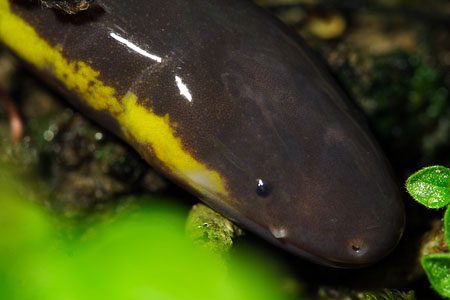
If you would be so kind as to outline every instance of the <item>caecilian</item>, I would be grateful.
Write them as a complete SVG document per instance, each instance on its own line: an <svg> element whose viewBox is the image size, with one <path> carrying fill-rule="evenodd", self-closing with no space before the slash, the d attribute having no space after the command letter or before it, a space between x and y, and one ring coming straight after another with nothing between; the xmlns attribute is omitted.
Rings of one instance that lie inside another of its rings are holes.
<svg viewBox="0 0 450 300"><path fill-rule="evenodd" d="M376 262L392 250L401 236L405 221L403 204L386 160L375 141L365 127L359 123L357 115L328 71L297 35L259 7L247 0L120 0L96 1L97 5L77 14L69 15L42 7L37 0L0 0L0 41L69 99L74 106L133 146L153 167L203 200L206 204L247 229L280 247L317 263L339 267L360 267Z"/></svg>

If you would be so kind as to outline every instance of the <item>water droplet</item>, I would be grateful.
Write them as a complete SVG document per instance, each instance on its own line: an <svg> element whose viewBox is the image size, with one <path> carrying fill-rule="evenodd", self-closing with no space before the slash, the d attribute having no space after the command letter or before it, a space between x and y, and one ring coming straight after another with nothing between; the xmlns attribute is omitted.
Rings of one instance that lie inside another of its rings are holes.
<svg viewBox="0 0 450 300"><path fill-rule="evenodd" d="M95 136L95 140L100 141L103 139L103 133L101 132L96 132L94 138Z"/></svg>
<svg viewBox="0 0 450 300"><path fill-rule="evenodd" d="M52 141L54 137L54 132L50 130L48 130L44 132L43 136L44 140L46 140L48 142Z"/></svg>

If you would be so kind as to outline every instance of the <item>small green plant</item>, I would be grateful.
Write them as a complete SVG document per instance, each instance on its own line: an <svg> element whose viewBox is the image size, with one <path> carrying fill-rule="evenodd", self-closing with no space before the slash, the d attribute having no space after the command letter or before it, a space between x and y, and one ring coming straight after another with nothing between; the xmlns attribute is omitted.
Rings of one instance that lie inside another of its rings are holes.
<svg viewBox="0 0 450 300"><path fill-rule="evenodd" d="M422 169L409 177L406 183L407 192L417 201L427 207L437 209L447 207L444 218L444 234L447 245L450 245L450 169L442 166L433 166ZM444 297L450 297L450 253L436 253L422 256L421 261L422 266L432 286L438 293Z"/></svg>

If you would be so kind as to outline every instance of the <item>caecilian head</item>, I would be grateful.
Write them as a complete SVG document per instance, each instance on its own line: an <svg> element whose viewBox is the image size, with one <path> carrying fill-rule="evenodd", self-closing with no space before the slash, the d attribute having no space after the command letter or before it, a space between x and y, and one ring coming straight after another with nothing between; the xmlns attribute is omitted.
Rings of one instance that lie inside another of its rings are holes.
<svg viewBox="0 0 450 300"><path fill-rule="evenodd" d="M356 121L356 114L345 101L334 81L304 57L276 57L272 54L262 55L260 50L254 52L248 50L245 56L234 56L220 65L222 72L218 81L213 81L221 91L216 106L204 108L202 114L194 116L191 122L195 125L188 145L201 160L218 172L226 185L227 195L206 198L206 202L245 227L285 249L322 264L340 267L357 267L374 263L389 253L400 239L405 221L403 204L386 160L366 128ZM214 94L205 92L201 98L193 83L194 101L206 103ZM204 184L208 190L208 183L199 179L197 183Z"/></svg>
<svg viewBox="0 0 450 300"><path fill-rule="evenodd" d="M227 182L231 207L230 214L239 222L281 247L322 264L341 267L356 267L371 264L388 254L398 242L402 233L405 221L403 204L386 160L366 128L356 121L357 115L347 104L332 80L312 67L309 62L300 64L271 56L256 55L243 60L228 62L226 74L222 74L222 81L225 88L227 101L233 105L234 117L220 125L220 130L213 141L215 154L211 153L211 162L217 163L218 169ZM222 162L212 158L217 155L221 156Z"/></svg>
<svg viewBox="0 0 450 300"><path fill-rule="evenodd" d="M152 107L155 113L166 116L190 158L198 162L187 165L179 159L180 168L173 166L175 177L194 190L211 206L251 231L287 250L322 264L343 267L356 267L371 264L388 254L399 241L405 222L402 202L386 161L367 129L356 120L356 113L347 103L336 84L318 64L304 50L303 46L294 42L286 44L282 35L251 37L244 34L241 39L233 35L237 42L209 44L181 61L174 60L164 66L161 72L142 77L134 89L152 100L145 105ZM178 161L175 153L168 160ZM148 86L149 82L164 82ZM245 41L252 38L253 43Z"/></svg>

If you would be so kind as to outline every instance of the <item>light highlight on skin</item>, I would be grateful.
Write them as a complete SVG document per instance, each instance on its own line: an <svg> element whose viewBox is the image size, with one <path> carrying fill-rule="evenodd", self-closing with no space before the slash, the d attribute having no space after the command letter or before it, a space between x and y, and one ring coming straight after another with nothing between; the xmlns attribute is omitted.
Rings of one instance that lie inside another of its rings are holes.
<svg viewBox="0 0 450 300"><path fill-rule="evenodd" d="M156 55L154 55L148 52L126 39L122 37L115 33L110 33L110 36L122 44L126 46L130 49L143 56L151 59L159 63L163 62L162 61L162 58Z"/></svg>

